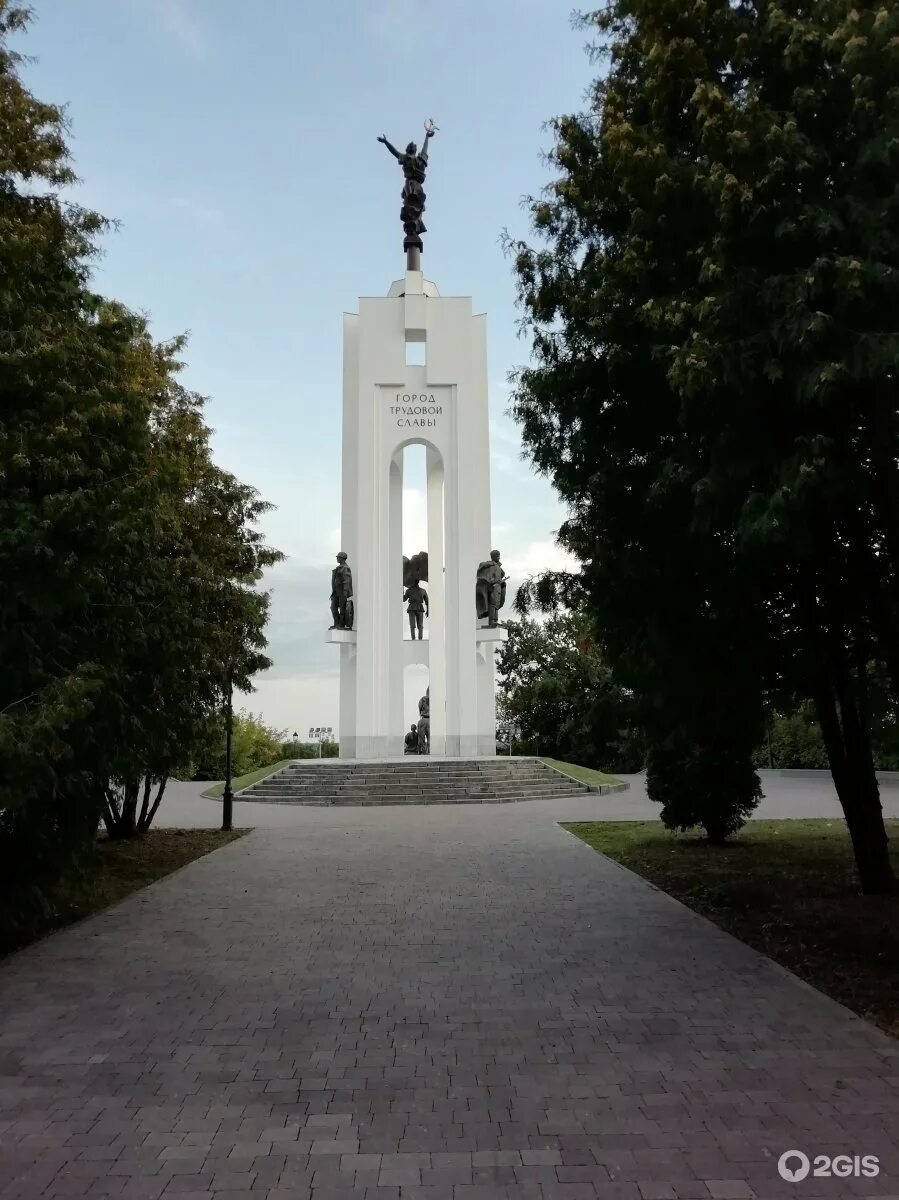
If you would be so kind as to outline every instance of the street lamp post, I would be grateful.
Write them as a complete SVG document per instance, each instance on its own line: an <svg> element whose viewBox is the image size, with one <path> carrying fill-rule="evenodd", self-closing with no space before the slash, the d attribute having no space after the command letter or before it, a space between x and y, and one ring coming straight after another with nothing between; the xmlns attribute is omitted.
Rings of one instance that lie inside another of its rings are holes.
<svg viewBox="0 0 899 1200"><path fill-rule="evenodd" d="M232 682L229 675L227 686L225 704L226 730L225 781L223 796L223 806L222 831L231 831L233 827L232 755L233 725Z"/></svg>

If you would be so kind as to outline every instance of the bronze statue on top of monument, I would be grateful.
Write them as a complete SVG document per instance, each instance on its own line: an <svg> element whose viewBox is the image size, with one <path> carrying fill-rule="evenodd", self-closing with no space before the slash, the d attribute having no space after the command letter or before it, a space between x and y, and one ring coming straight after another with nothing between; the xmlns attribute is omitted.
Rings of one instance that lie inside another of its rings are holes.
<svg viewBox="0 0 899 1200"><path fill-rule="evenodd" d="M437 127L430 118L425 124L425 139L420 151L415 142L408 143L404 152L397 150L383 134L378 139L398 161L403 170L405 181L401 195L401 221L405 231L404 247L407 257L407 270L420 270L420 257L423 246L421 236L426 230L423 220L426 198L424 185L428 163L428 151L429 141L437 131Z"/></svg>

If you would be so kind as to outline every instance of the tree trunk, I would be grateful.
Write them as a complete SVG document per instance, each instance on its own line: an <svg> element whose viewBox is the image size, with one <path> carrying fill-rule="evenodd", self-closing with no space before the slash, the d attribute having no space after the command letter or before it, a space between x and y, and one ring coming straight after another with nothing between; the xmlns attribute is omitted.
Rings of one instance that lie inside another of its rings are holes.
<svg viewBox="0 0 899 1200"><path fill-rule="evenodd" d="M147 815L149 807L149 801L152 784L152 779L148 773L144 781L143 797L140 815L137 821L137 828L139 832L143 832L148 826Z"/></svg>
<svg viewBox="0 0 899 1200"><path fill-rule="evenodd" d="M153 821L162 799L167 782L168 775L164 775L159 779L157 793L151 807L146 811L142 813L140 825L141 832L148 830ZM149 798L150 780L148 776L146 797Z"/></svg>
<svg viewBox="0 0 899 1200"><path fill-rule="evenodd" d="M102 818L109 838L114 838L118 814L113 792L108 786L104 791L104 805L102 813Z"/></svg>
<svg viewBox="0 0 899 1200"><path fill-rule="evenodd" d="M702 826L705 830L709 844L717 846L723 846L727 844L726 832L721 823L707 820L702 823Z"/></svg>
<svg viewBox="0 0 899 1200"><path fill-rule="evenodd" d="M882 809L867 729L864 725L857 699L852 693L845 664L830 687L822 687L814 699L831 767L832 775L851 839L862 892L868 896L894 891L896 883L889 856L889 843L884 824Z"/></svg>
<svg viewBox="0 0 899 1200"><path fill-rule="evenodd" d="M814 672L814 700L833 779L850 836L862 893L881 894L895 890L896 883L889 856L889 841L886 833L875 770L867 717L866 638L861 635L861 625L849 626L839 617L841 597L836 597L836 614L827 611L830 580L802 571L797 592L798 610ZM854 647L855 672L853 676L850 646Z"/></svg>

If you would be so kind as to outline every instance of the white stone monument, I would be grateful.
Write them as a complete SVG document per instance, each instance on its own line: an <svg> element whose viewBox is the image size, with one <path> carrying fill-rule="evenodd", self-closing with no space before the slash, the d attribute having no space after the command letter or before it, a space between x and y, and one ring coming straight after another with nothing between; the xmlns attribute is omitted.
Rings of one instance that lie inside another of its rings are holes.
<svg viewBox="0 0 899 1200"><path fill-rule="evenodd" d="M473 314L471 297L443 297L418 269L421 240L410 220L403 191L407 270L384 297L361 297L358 314L344 315L341 546L353 575L353 629L329 629L326 639L340 645L340 757L380 759L402 755L408 722L404 710L404 668L423 663L429 671L431 756L478 757L495 755L495 648L507 633L476 616L477 568L491 553L488 407L485 316ZM426 640L411 640L403 604L403 451L413 444L426 448L429 617ZM413 365L407 346L424 343L424 365ZM418 229L422 230L423 192L419 189Z"/></svg>

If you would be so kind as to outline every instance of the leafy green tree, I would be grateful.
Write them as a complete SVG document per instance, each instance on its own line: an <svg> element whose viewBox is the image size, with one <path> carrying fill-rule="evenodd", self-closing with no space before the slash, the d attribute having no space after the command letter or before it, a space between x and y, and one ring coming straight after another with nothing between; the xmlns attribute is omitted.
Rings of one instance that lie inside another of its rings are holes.
<svg viewBox="0 0 899 1200"><path fill-rule="evenodd" d="M298 759L327 758L334 758L339 757L339 742L323 741L320 748L318 742L292 740L282 743L282 757Z"/></svg>
<svg viewBox="0 0 899 1200"><path fill-rule="evenodd" d="M868 663L885 662L895 699L897 677L897 422L895 396L897 337L889 318L899 281L899 226L894 182L899 131L899 89L895 89L899 12L885 5L751 3L705 0L685 8L674 0L618 0L585 18L602 39L611 69L592 89L589 112L555 122L557 180L531 210L543 247L515 246L522 300L535 337L536 367L520 377L516 407L538 464L551 473L574 514L562 535L583 560L591 602L609 618L609 641L628 629L611 661L618 667L644 638L639 618L617 621L599 585L615 586L614 571L636 565L648 583L661 545L707 572L683 598L689 620L683 643L734 705L726 725L756 732L761 684L785 700L812 695L866 893L893 887L871 749ZM678 571L657 573L656 608L669 605ZM666 693L666 669L650 648L647 677ZM745 772L740 802L751 798L752 776ZM628 606L636 600L629 577L622 588ZM733 671L729 682L721 654L729 648Z"/></svg>
<svg viewBox="0 0 899 1200"><path fill-rule="evenodd" d="M874 769L868 665L876 658L888 663L894 698L899 681L896 530L899 435L895 397L897 335L883 314L895 304L899 250L899 206L894 185L899 109L896 81L899 13L877 3L855 9L819 0L818 4L720 9L717 60L705 66L689 108L689 123L700 152L689 183L710 201L714 222L692 244L702 267L700 284L689 297L661 296L653 317L661 342L679 329L669 360L669 377L684 400L683 421L693 441L709 448L709 467L699 491L700 512L723 515L734 533L737 552L760 573L778 680L790 695L812 695L853 844L863 891L881 892L894 886ZM670 40L656 18L646 37L658 53Z"/></svg>
<svg viewBox="0 0 899 1200"><path fill-rule="evenodd" d="M531 208L539 245L511 244L525 319L532 338L534 365L519 372L512 405L535 465L550 477L571 514L560 530L560 541L584 564L577 578L556 577L526 591L523 602L551 603L553 591L583 596L616 682L634 693L638 718L646 736L648 787L669 827L702 824L712 838L737 827L759 799L759 786L750 755L762 735L761 681L758 668L759 623L754 580L735 560L731 541L712 525L694 520L695 489L706 467L682 429L679 398L670 384L651 323L640 315L662 286L687 287L699 268L681 249L703 217L700 203L671 204L664 235L653 232L649 204L665 204L667 181L658 179L650 150L625 157L615 133L618 111L631 103L649 113L665 107L642 95L650 69L623 47L610 74L594 86L590 113L556 120L554 162L562 175Z"/></svg>
<svg viewBox="0 0 899 1200"><path fill-rule="evenodd" d="M118 741L121 748L112 786L107 789L105 818L110 835L126 836L149 827L174 765L193 755L206 741L209 723L218 714L227 685L248 688L250 674L270 664L262 652L268 599L253 586L264 568L282 557L264 545L253 524L267 509L255 492L215 466L209 455L208 430L202 422L202 398L179 387L176 376L179 365L174 356L183 344L180 338L169 346L155 347L147 341L140 347L157 404L153 414L156 495L152 508L156 519L145 540L145 574L134 608L140 615L140 637L133 637L123 657L123 686L141 701L122 709L130 725ZM134 798L139 787L145 796L139 817L135 815ZM147 805L152 780L156 796ZM128 686L129 674L140 690Z"/></svg>
<svg viewBox="0 0 899 1200"><path fill-rule="evenodd" d="M605 770L634 771L642 769L642 747L633 725L633 698L612 681L611 674L598 652L594 635L585 616L576 612L555 612L544 623L527 618L507 622L508 639L501 647L497 661L501 718L519 727L521 743L533 752Z"/></svg>
<svg viewBox="0 0 899 1200"><path fill-rule="evenodd" d="M72 182L61 110L37 101L21 84L18 57L7 40L27 23L27 12L19 5L0 0L0 391L0 573L6 584L0 592L0 782L4 799L0 822L0 873L7 883L70 856L74 848L93 837L99 814L96 782L81 753L104 682L104 662L126 635L129 617L120 602L141 552L134 519L145 499L150 445L150 399L129 379L125 364L140 322L118 307L107 304L89 290L89 266L97 234L106 226L101 216L60 200L59 189Z"/></svg>
<svg viewBox="0 0 899 1200"><path fill-rule="evenodd" d="M201 399L179 387L176 376L183 339L155 346L142 319L90 291L90 263L104 219L60 199L60 189L73 181L62 113L36 100L23 86L9 36L25 28L28 14L20 5L0 0L0 478L0 571L8 585L0 593L0 783L0 878L12 888L65 866L95 834L101 815L116 836L139 831L149 825L170 771L192 753L222 699L227 681L247 687L251 673L266 665L263 631L268 599L254 587L262 569L280 556L265 546L253 523L265 508L254 492L211 463Z"/></svg>
<svg viewBox="0 0 899 1200"><path fill-rule="evenodd" d="M277 762L285 758L303 756L286 752L292 744L285 741L286 731L276 729L266 724L261 717L242 710L233 715L232 756L232 774L236 777ZM197 771L196 777L207 779L223 779L225 775L225 732L224 719L217 723L214 737Z"/></svg>
<svg viewBox="0 0 899 1200"><path fill-rule="evenodd" d="M829 765L822 730L816 715L815 705L810 701L802 701L792 709L774 712L769 719L767 740L755 751L754 760L757 766L766 767L770 765L778 769L828 769ZM889 771L899 769L899 731L896 708L891 695L889 680L881 664L871 662L868 669L867 692L869 699L871 741L874 761L878 770Z"/></svg>
<svg viewBox="0 0 899 1200"><path fill-rule="evenodd" d="M753 757L756 766L780 769L828 769L827 755L820 726L814 714L814 706L804 702L792 713L775 712L770 716L766 742L758 747Z"/></svg>
<svg viewBox="0 0 899 1200"><path fill-rule="evenodd" d="M269 599L254 586L265 568L283 557L264 543L254 524L268 508L254 491L214 465L209 452L209 432L202 420L203 399L177 385L178 353L184 340L157 347L145 335L136 346L144 371L143 384L156 399L151 417L154 463L140 571L132 578L131 629L105 693L104 746L97 745L99 760L112 776L105 793L104 819L110 836L127 836L147 830L158 808L169 776L207 742L209 723L220 712L226 686L249 689L251 675L271 664L262 651ZM237 730L236 748L242 753L242 730ZM117 747L114 759L107 752L110 745ZM276 760L269 758L246 769Z"/></svg>

